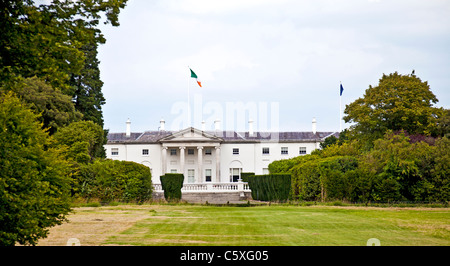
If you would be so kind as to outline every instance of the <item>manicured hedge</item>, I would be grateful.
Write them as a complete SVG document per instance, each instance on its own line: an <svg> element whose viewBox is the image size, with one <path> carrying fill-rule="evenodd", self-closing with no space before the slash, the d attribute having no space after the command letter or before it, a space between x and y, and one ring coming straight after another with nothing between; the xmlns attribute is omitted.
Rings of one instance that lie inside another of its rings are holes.
<svg viewBox="0 0 450 266"><path fill-rule="evenodd" d="M256 200L267 201L284 201L288 200L291 188L291 174L270 174L268 175L256 175L248 177L248 183L250 188L252 192L252 198Z"/></svg>
<svg viewBox="0 0 450 266"><path fill-rule="evenodd" d="M161 181L162 188L164 191L164 196L167 201L180 200L182 195L181 189L183 186L184 179L184 175L179 173L168 173L160 177L160 181Z"/></svg>
<svg viewBox="0 0 450 266"><path fill-rule="evenodd" d="M255 175L255 173L251 172L242 172L241 175L242 182L248 182L248 177L251 176Z"/></svg>

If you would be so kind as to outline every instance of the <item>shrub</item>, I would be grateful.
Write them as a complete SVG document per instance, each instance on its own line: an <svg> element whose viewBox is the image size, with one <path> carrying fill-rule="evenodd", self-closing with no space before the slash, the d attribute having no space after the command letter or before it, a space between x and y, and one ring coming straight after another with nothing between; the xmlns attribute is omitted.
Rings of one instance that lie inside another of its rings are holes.
<svg viewBox="0 0 450 266"><path fill-rule="evenodd" d="M248 182L248 177L251 176L255 175L255 173L251 172L242 172L241 175L242 182Z"/></svg>
<svg viewBox="0 0 450 266"><path fill-rule="evenodd" d="M257 175L249 176L248 179L249 186L252 192L252 198L257 200L268 201L284 201L288 200L291 188L291 174L270 174L268 175Z"/></svg>
<svg viewBox="0 0 450 266"><path fill-rule="evenodd" d="M78 180L78 191L81 196L88 199L93 198L97 198L104 202L110 202L116 200L128 202L133 201L140 203L151 198L152 190L152 186L150 169L143 165L134 162L111 160L98 160L90 164L82 165L77 176Z"/></svg>
<svg viewBox="0 0 450 266"><path fill-rule="evenodd" d="M175 173L168 173L160 177L161 183L161 184L164 191L164 196L167 201L180 200L182 195L181 189L183 186L184 176L183 174Z"/></svg>

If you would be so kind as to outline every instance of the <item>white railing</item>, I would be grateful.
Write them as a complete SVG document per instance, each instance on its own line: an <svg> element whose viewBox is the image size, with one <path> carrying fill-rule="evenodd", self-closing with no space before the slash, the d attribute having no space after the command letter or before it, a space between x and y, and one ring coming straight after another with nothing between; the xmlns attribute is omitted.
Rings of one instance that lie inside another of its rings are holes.
<svg viewBox="0 0 450 266"><path fill-rule="evenodd" d="M157 192L160 191L162 191L162 185L160 184L153 184L153 190Z"/></svg>
<svg viewBox="0 0 450 266"><path fill-rule="evenodd" d="M200 184L183 184L182 191L207 191L208 189L208 185L204 183Z"/></svg>
<svg viewBox="0 0 450 266"><path fill-rule="evenodd" d="M187 193L192 192L251 192L247 182L242 182L218 183L207 182L205 183L187 183L183 184L182 191ZM154 190L156 192L163 192L162 185L160 184L153 184Z"/></svg>

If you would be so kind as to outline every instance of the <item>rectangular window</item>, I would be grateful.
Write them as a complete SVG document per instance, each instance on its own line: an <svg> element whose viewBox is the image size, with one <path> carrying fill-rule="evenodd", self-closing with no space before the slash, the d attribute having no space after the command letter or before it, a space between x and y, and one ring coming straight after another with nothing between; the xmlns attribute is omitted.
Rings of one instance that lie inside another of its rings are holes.
<svg viewBox="0 0 450 266"><path fill-rule="evenodd" d="M263 168L263 175L265 175L269 174L269 169L267 168Z"/></svg>
<svg viewBox="0 0 450 266"><path fill-rule="evenodd" d="M301 155L306 154L306 147L299 147L299 154Z"/></svg>
<svg viewBox="0 0 450 266"><path fill-rule="evenodd" d="M117 148L111 148L111 155L114 156L118 156L119 154L119 149Z"/></svg>
<svg viewBox="0 0 450 266"><path fill-rule="evenodd" d="M288 147L281 147L281 154L283 155L287 155L288 153Z"/></svg>
<svg viewBox="0 0 450 266"><path fill-rule="evenodd" d="M188 183L194 183L195 181L195 170L193 169L188 169Z"/></svg>
<svg viewBox="0 0 450 266"><path fill-rule="evenodd" d="M233 148L233 155L239 155L239 148Z"/></svg>
<svg viewBox="0 0 450 266"><path fill-rule="evenodd" d="M212 170L210 169L205 169L205 181L207 182L211 182L211 176Z"/></svg>
<svg viewBox="0 0 450 266"><path fill-rule="evenodd" d="M172 156L176 156L177 154L177 150L175 149L170 149L170 155Z"/></svg>
<svg viewBox="0 0 450 266"><path fill-rule="evenodd" d="M142 155L146 156L149 155L149 150L147 149L142 149Z"/></svg>
<svg viewBox="0 0 450 266"><path fill-rule="evenodd" d="M262 149L262 153L263 155L267 155L270 154L270 149L267 147L263 147Z"/></svg>
<svg viewBox="0 0 450 266"><path fill-rule="evenodd" d="M205 155L211 155L212 153L211 148L205 148Z"/></svg>
<svg viewBox="0 0 450 266"><path fill-rule="evenodd" d="M242 170L241 168L230 168L230 182L238 182L238 181L240 178L240 174Z"/></svg>
<svg viewBox="0 0 450 266"><path fill-rule="evenodd" d="M177 169L171 169L171 173L177 173Z"/></svg>
<svg viewBox="0 0 450 266"><path fill-rule="evenodd" d="M194 149L188 149L188 155L194 155Z"/></svg>

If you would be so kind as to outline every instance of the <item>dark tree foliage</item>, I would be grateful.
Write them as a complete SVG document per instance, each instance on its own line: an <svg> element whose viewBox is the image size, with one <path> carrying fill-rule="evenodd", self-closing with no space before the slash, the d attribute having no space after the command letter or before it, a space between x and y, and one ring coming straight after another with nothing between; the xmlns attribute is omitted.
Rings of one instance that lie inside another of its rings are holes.
<svg viewBox="0 0 450 266"><path fill-rule="evenodd" d="M97 45L93 44L86 44L81 49L84 53L86 57L84 68L81 70L80 74L72 74L69 82L75 89L73 97L76 110L84 114L83 120L92 121L103 127L103 120L102 107L105 103L105 99L102 92L103 83L100 78L99 61L97 58Z"/></svg>
<svg viewBox="0 0 450 266"><path fill-rule="evenodd" d="M120 10L125 7L127 0L116 0L112 1L100 0L53 0L51 4L38 6L31 0L12 0L0 2L0 66L0 87L9 87L8 84L15 83L18 77L28 78L36 76L64 94L74 98L76 105L76 109L85 115L84 119L93 121L103 126L101 107L105 100L101 92L102 83L99 74L97 54L98 45L106 42L98 26L103 13L106 18L105 24L110 23L114 26L119 26L118 17Z"/></svg>
<svg viewBox="0 0 450 266"><path fill-rule="evenodd" d="M242 172L241 175L242 182L248 182L248 177L251 176L255 175L255 173L251 172Z"/></svg>
<svg viewBox="0 0 450 266"><path fill-rule="evenodd" d="M37 114L41 114L39 119L43 124L43 128L47 129L52 136L59 128L66 126L75 121L80 121L83 115L75 109L70 96L66 95L55 89L43 81L36 77L32 77L16 83L13 89L24 102L29 103L31 107Z"/></svg>
<svg viewBox="0 0 450 266"><path fill-rule="evenodd" d="M252 198L257 200L266 201L272 201L283 202L288 200L290 195L291 187L291 174L270 174L268 175L254 175L248 177L248 183L250 188L252 192Z"/></svg>

